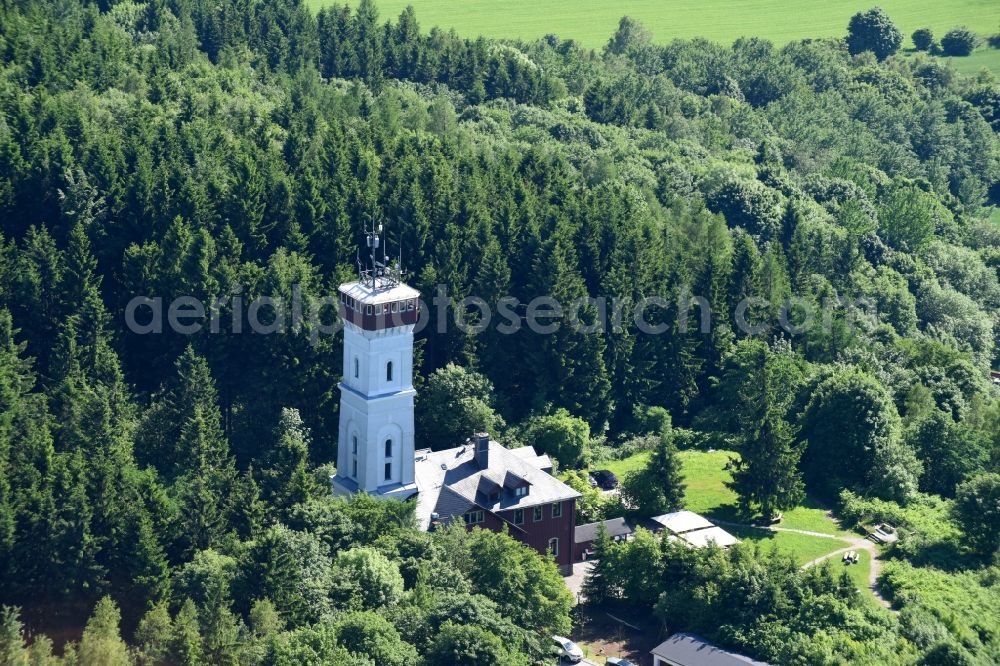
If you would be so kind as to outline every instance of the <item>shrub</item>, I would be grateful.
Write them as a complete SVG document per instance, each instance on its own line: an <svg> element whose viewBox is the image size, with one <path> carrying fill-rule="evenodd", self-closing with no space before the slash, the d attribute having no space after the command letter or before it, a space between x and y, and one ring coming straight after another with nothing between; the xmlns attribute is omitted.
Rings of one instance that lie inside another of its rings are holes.
<svg viewBox="0 0 1000 666"><path fill-rule="evenodd" d="M942 50L945 55L952 56L969 56L975 49L978 42L977 36L967 28L963 27L959 27L951 30L942 38L941 43Z"/></svg>
<svg viewBox="0 0 1000 666"><path fill-rule="evenodd" d="M934 42L934 38L932 30L928 28L921 28L912 33L911 38L917 51L928 51L933 43Z"/></svg>
<svg viewBox="0 0 1000 666"><path fill-rule="evenodd" d="M850 53L854 55L867 51L872 51L879 60L883 60L896 52L902 43L902 35L882 8L875 7L865 12L860 12L852 17L849 24L847 42Z"/></svg>

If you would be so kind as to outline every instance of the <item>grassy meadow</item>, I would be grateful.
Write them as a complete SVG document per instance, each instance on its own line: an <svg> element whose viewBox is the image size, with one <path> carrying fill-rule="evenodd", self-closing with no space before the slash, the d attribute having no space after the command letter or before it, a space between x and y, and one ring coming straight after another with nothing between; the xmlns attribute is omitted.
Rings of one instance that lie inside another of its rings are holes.
<svg viewBox="0 0 1000 666"><path fill-rule="evenodd" d="M743 522L742 518L737 515L737 495L724 484L732 479L725 467L730 458L737 454L729 450L703 451L687 450L678 453L683 466L686 486L685 502L688 509L715 519ZM826 510L808 498L804 505L785 513L780 527L804 530L833 535L846 534L829 517ZM598 463L597 468L609 469L621 479L627 473L643 467L648 457L648 451L620 460Z"/></svg>
<svg viewBox="0 0 1000 666"><path fill-rule="evenodd" d="M745 522L745 518L738 515L736 494L725 485L732 477L724 467L735 452L722 450L708 451L685 450L678 453L683 466L686 487L685 496L686 508L714 520ZM775 532L756 528L725 525L726 529L741 539L756 541L767 547L776 546L779 550L790 553L800 565L846 546L844 541L792 532ZM805 504L785 513L780 527L814 532L834 536L844 536L848 534L835 523L826 510L807 498ZM649 452L642 452L624 459L599 463L594 467L613 471L621 479L629 472L639 469L645 465ZM866 554L862 562L850 568L851 575L861 581L866 581L869 562ZM840 566L840 558L834 558L834 566Z"/></svg>
<svg viewBox="0 0 1000 666"><path fill-rule="evenodd" d="M424 29L439 26L469 37L520 38L530 40L553 34L563 38L571 38L588 47L601 48L614 31L621 16L627 14L642 22L659 42L680 38L702 37L727 44L742 36L758 36L783 44L793 40L844 35L851 16L876 4L884 8L907 38L916 28L929 27L941 36L952 27L963 24L986 35L1000 31L1000 3L995 0L946 0L938 3L920 0L846 0L839 2L812 0L677 0L668 3L660 0L627 0L623 2L606 2L602 0L461 0L375 0L383 17L395 17L408 5L412 4ZM306 0L315 9L343 0Z"/></svg>

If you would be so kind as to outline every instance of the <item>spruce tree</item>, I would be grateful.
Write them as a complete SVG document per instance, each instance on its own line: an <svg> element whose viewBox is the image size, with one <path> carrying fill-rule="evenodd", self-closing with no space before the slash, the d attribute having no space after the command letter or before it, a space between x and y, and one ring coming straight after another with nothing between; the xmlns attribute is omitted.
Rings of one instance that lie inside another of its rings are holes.
<svg viewBox="0 0 1000 666"><path fill-rule="evenodd" d="M613 567L612 556L613 542L603 522L598 527L597 534L593 546L593 553L587 558L591 563L584 580L581 592L587 603L599 605L615 595L610 588L610 581L609 570Z"/></svg>
<svg viewBox="0 0 1000 666"><path fill-rule="evenodd" d="M170 642L170 663L180 666L200 666L203 662L203 647L198 618L197 608L191 599L186 599L173 621L172 634Z"/></svg>
<svg viewBox="0 0 1000 666"><path fill-rule="evenodd" d="M262 496L267 505L280 516L285 516L294 505L306 502L317 489L309 472L308 461L310 435L297 409L283 408L281 414L281 419L276 431L277 443L271 450L260 472Z"/></svg>
<svg viewBox="0 0 1000 666"><path fill-rule="evenodd" d="M142 618L135 633L134 640L137 645L144 660L153 663L165 663L169 657L171 646L171 640L173 629L171 617L166 603L161 602L153 606Z"/></svg>
<svg viewBox="0 0 1000 666"><path fill-rule="evenodd" d="M220 442L224 440L217 393L214 380L206 361L189 345L174 363L175 373L173 377L160 393L154 397L153 403L145 415L139 431L139 445L137 449L142 461L153 465L170 480L184 473L193 460L189 442L185 443L181 431L199 409L202 421L201 427L205 435L217 450L223 450Z"/></svg>
<svg viewBox="0 0 1000 666"><path fill-rule="evenodd" d="M206 417L201 406L197 405L181 430L178 449L184 453L184 470L177 480L174 489L179 504L178 521L176 527L176 543L184 555L216 545L227 530L229 513L227 499L235 481L236 473L233 459L229 456L227 443L221 436L221 430Z"/></svg>
<svg viewBox="0 0 1000 666"><path fill-rule="evenodd" d="M81 666L128 666L132 663L127 646L120 636L119 625L121 617L119 609L109 597L104 597L98 603L91 617L88 621L80 643L77 663Z"/></svg>
<svg viewBox="0 0 1000 666"><path fill-rule="evenodd" d="M1 606L0 611L0 664L23 664L28 663L27 647L23 635L23 626L20 620L20 609L9 606Z"/></svg>
<svg viewBox="0 0 1000 666"><path fill-rule="evenodd" d="M774 354L764 342L754 341L742 344L741 352L746 362L742 365L745 373L738 392L739 458L731 461L729 465L733 479L728 485L737 493L741 509L747 514L754 509L759 510L765 521L771 520L779 511L794 508L804 499L804 484L797 466L803 449L795 440L795 430L787 420L788 398L781 396L794 387L789 376L788 361Z"/></svg>
<svg viewBox="0 0 1000 666"><path fill-rule="evenodd" d="M681 463L677 453L672 427L668 423L663 430L644 468L627 475L622 485L621 494L626 504L647 516L676 511L683 508L685 486Z"/></svg>

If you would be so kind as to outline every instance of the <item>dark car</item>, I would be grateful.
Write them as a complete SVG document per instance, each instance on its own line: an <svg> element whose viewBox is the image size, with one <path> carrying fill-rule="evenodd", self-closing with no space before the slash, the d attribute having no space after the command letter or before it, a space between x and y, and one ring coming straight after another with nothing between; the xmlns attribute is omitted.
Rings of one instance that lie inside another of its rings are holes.
<svg viewBox="0 0 1000 666"><path fill-rule="evenodd" d="M626 659L614 657L609 657L606 661L607 666L636 666L634 663Z"/></svg>
<svg viewBox="0 0 1000 666"><path fill-rule="evenodd" d="M618 479L614 473L609 470L596 470L592 475L595 480L600 487L605 490L611 490L618 487L619 483Z"/></svg>

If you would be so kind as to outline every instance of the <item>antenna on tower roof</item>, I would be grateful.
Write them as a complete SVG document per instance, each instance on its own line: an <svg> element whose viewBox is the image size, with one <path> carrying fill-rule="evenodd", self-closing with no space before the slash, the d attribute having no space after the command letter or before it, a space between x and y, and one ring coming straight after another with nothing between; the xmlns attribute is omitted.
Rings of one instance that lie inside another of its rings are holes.
<svg viewBox="0 0 1000 666"><path fill-rule="evenodd" d="M401 273L398 267L394 269L388 265L384 229L383 223L375 223L374 214L369 214L370 227L366 223L365 228L370 263L366 269L361 269L359 260L359 280L365 285L374 290L393 287L399 284L401 279ZM378 257L380 246L382 251L381 262Z"/></svg>

